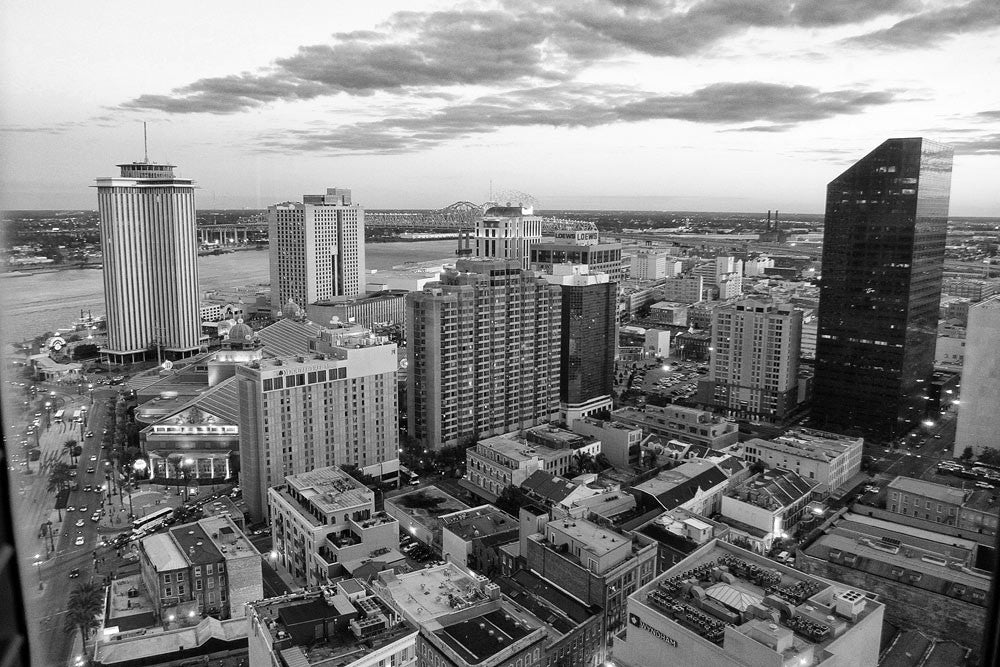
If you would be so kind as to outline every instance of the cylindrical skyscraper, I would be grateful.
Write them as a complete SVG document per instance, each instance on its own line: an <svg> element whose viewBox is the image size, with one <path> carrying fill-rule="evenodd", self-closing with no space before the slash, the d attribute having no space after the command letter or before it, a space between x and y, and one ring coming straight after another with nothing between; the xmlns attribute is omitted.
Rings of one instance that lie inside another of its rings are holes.
<svg viewBox="0 0 1000 667"><path fill-rule="evenodd" d="M157 350L169 357L181 357L199 350L200 334L196 218L193 180L175 177L172 165L135 162L119 165L121 176L97 179L108 334L108 346L102 351L112 362L129 363Z"/></svg>

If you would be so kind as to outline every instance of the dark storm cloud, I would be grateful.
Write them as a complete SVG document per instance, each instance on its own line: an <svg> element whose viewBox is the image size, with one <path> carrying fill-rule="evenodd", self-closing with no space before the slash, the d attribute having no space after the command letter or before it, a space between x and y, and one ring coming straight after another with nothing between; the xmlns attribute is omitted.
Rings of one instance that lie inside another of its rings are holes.
<svg viewBox="0 0 1000 667"><path fill-rule="evenodd" d="M935 44L959 34L984 31L1000 26L1000 2L996 0L973 0L963 4L934 9L903 19L890 27L846 40L849 43L888 48L900 48L923 47Z"/></svg>
<svg viewBox="0 0 1000 667"><path fill-rule="evenodd" d="M804 86L790 86L758 82L714 84L689 93L669 95L654 95L617 87L600 87L568 84L513 91L509 93L485 96L468 103L454 105L433 113L398 117L341 126L324 130L314 129L269 134L262 139L263 148L270 150L311 150L338 153L403 153L424 150L454 140L490 133L509 127L546 126L558 128L588 127L655 120L678 120L721 125L735 125L745 123L768 123L750 128L759 131L782 131L802 122L861 112L867 107L891 103L896 98L892 92L822 91Z"/></svg>
<svg viewBox="0 0 1000 667"><path fill-rule="evenodd" d="M150 109L173 113L233 114L275 102L306 100L335 94L368 95L376 92L433 95L435 89L467 85L520 85L572 80L579 71L597 62L636 53L682 57L707 51L724 39L756 27L830 26L856 23L884 15L903 15L917 0L715 0L701 0L681 9L673 0L559 0L541 4L524 0L506 0L504 10L458 9L434 12L399 11L377 29L336 33L329 44L302 45L297 52L257 71L202 79L164 94L144 94L121 105L128 109Z"/></svg>

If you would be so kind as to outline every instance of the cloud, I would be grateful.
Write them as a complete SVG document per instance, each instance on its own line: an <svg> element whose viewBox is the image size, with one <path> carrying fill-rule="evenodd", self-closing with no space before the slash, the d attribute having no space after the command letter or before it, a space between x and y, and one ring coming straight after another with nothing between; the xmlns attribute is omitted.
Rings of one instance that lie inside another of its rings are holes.
<svg viewBox="0 0 1000 667"><path fill-rule="evenodd" d="M235 114L278 102L292 102L338 95L367 96L381 91L403 95L448 95L443 89L464 86L524 86L574 80L582 70L603 60L641 53L667 57L684 57L709 51L723 39L757 28L822 27L860 23L876 17L902 15L913 10L916 0L696 0L683 6L671 0L554 0L546 4L521 0L501 0L503 8L488 10L470 7L433 12L399 11L377 29L335 33L330 43L303 45L295 53L256 71L200 79L166 93L146 93L121 104L123 109L156 110L174 114L198 113ZM974 0L982 6L997 0Z"/></svg>
<svg viewBox="0 0 1000 667"><path fill-rule="evenodd" d="M956 139L947 141L948 144L954 148L956 154L973 155L1000 155L1000 133L984 134L980 137Z"/></svg>
<svg viewBox="0 0 1000 667"><path fill-rule="evenodd" d="M948 6L923 12L904 19L885 29L879 30L845 40L846 43L885 48L903 48L924 47L936 44L955 35L992 29L1000 26L1000 3L996 0L972 0L964 4Z"/></svg>
<svg viewBox="0 0 1000 667"><path fill-rule="evenodd" d="M758 124L745 130L782 131L804 122L861 112L867 107L888 104L895 100L895 93L839 90L825 92L811 87L754 82L713 84L688 93L658 95L616 86L592 86L574 83L511 91L507 93L484 96L464 104L455 104L434 112L406 115L321 129L300 129L263 136L260 145L271 151L306 150L345 153L397 154L426 150L450 141L486 134L510 127L545 126L560 128L586 127L660 120L676 120L718 125Z"/></svg>

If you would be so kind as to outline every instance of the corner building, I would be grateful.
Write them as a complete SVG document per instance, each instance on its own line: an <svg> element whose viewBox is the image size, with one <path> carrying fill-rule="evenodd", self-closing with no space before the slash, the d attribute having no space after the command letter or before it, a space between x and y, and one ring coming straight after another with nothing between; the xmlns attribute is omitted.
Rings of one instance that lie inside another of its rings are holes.
<svg viewBox="0 0 1000 667"><path fill-rule="evenodd" d="M169 357L181 358L197 351L200 345L201 323L199 307L196 217L193 180L174 176L174 165L135 162L119 165L120 177L97 178L105 301L108 330L108 345L102 352L113 363L131 363L145 358L151 349L158 347Z"/></svg>
<svg viewBox="0 0 1000 667"><path fill-rule="evenodd" d="M889 439L905 433L923 418L926 392L933 370L950 192L953 149L918 137L888 140L828 184L812 417L817 428Z"/></svg>
<svg viewBox="0 0 1000 667"><path fill-rule="evenodd" d="M559 288L521 268L520 260L459 259L455 269L444 272L439 282L428 285L422 292L407 294L406 327L409 337L407 388L408 435L433 449L469 444L479 438L506 433L550 421L559 414L559 378L561 331L561 299Z"/></svg>

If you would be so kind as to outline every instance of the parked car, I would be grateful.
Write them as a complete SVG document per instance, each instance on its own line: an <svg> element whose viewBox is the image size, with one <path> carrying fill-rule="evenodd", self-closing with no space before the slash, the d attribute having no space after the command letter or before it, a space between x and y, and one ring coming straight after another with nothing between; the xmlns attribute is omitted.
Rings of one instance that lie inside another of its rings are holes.
<svg viewBox="0 0 1000 667"><path fill-rule="evenodd" d="M78 527L83 527L85 523L83 519L79 519L75 522L75 526Z"/></svg>
<svg viewBox="0 0 1000 667"><path fill-rule="evenodd" d="M80 569L78 568L73 568L69 573L69 578L76 578L80 576Z"/></svg>
<svg viewBox="0 0 1000 667"><path fill-rule="evenodd" d="M80 535L76 538L75 543L76 546L80 546L84 545L85 541L83 536L81 535Z"/></svg>

